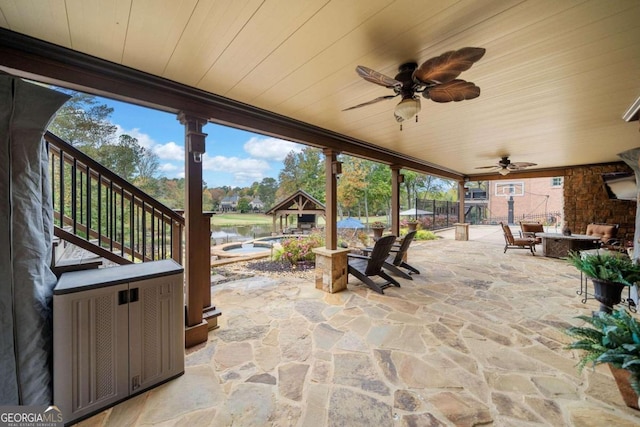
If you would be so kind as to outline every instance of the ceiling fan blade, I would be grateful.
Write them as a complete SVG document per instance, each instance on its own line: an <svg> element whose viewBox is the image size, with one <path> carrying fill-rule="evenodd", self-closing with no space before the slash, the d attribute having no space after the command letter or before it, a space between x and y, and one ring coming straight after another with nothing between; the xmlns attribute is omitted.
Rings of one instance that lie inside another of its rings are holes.
<svg viewBox="0 0 640 427"><path fill-rule="evenodd" d="M492 166L487 166L477 167L474 169L496 169L496 170L501 168L502 167L498 165L494 165Z"/></svg>
<svg viewBox="0 0 640 427"><path fill-rule="evenodd" d="M511 162L507 167L512 170L517 170L532 166L536 166L538 164L527 162Z"/></svg>
<svg viewBox="0 0 640 427"><path fill-rule="evenodd" d="M388 95L386 96L382 96L374 99L370 101L353 106L342 110L342 111L346 111L358 108L376 103L387 99L392 99L399 95Z"/></svg>
<svg viewBox="0 0 640 427"><path fill-rule="evenodd" d="M480 88L473 83L457 79L444 84L438 85L428 89L423 92L423 96L437 102L441 103L455 101L455 102L477 98L480 94Z"/></svg>
<svg viewBox="0 0 640 427"><path fill-rule="evenodd" d="M356 67L356 71L359 76L368 81L388 88L401 87L402 83L395 79L387 76L374 70L364 66L359 65Z"/></svg>
<svg viewBox="0 0 640 427"><path fill-rule="evenodd" d="M467 70L476 62L483 57L486 51L484 48L467 47L454 51L446 52L439 56L430 59L424 62L414 73L414 77L425 83L445 83L457 78L460 73Z"/></svg>

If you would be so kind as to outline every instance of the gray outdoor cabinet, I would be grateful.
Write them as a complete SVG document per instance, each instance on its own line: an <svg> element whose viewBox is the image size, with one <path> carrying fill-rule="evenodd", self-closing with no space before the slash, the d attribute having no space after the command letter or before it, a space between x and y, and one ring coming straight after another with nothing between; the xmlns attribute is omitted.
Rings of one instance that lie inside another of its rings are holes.
<svg viewBox="0 0 640 427"><path fill-rule="evenodd" d="M184 373L184 318L183 267L171 259L102 269L71 272L63 274L54 290L53 307L54 403L62 412L66 425L96 413L132 396L176 377Z"/></svg>

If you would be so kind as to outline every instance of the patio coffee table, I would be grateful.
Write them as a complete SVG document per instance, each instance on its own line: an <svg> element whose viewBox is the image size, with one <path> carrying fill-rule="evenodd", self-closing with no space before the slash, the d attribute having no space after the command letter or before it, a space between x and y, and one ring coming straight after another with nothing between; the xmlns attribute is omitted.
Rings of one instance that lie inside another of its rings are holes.
<svg viewBox="0 0 640 427"><path fill-rule="evenodd" d="M558 233L535 233L535 237L542 237L543 256L558 258L566 257L570 251L578 251L588 249L593 249L599 247L600 238L596 236L590 236L578 234L573 234L568 236Z"/></svg>

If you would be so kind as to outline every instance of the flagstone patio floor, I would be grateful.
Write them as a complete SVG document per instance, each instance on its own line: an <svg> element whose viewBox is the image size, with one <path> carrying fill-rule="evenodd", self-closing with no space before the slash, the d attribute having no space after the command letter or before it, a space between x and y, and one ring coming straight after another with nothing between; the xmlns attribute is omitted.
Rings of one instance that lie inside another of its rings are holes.
<svg viewBox="0 0 640 427"><path fill-rule="evenodd" d="M599 309L595 299L583 303L576 293L581 275L564 261L532 255L527 250L503 250L502 232L496 226L471 226L469 241L456 241L452 230L442 233L442 240L412 243L408 261L422 272L411 281L400 279L402 287L386 289L384 295L375 294L351 276L347 290L333 295L318 291L308 278L260 276L213 286L212 299L222 312L219 329L210 332L207 344L186 352L186 374L82 422L82 426L347 426L640 426L640 412L626 407L606 366L577 372L577 354L564 348L568 340L562 329L580 322L574 317Z"/></svg>

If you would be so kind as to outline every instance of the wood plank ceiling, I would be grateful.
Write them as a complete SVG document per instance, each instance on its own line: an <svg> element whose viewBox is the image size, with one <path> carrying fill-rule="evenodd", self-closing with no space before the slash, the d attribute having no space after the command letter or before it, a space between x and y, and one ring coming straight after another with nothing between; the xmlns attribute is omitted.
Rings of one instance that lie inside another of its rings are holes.
<svg viewBox="0 0 640 427"><path fill-rule="evenodd" d="M512 161L537 163L539 169L618 161L617 153L640 146L639 125L623 122L622 115L640 94L640 2L636 0L534 0L470 1L444 0L377 0L357 1L323 0L0 0L0 27L171 80L341 134L466 175L478 174L477 167L496 163L500 156L509 155ZM392 113L399 97L350 111L341 110L393 92L363 80L354 71L361 64L393 77L399 65L409 61L421 63L444 52L467 46L486 47L486 55L459 77L477 84L483 91L478 99L440 105L423 98L418 121L404 121L402 132Z"/></svg>

